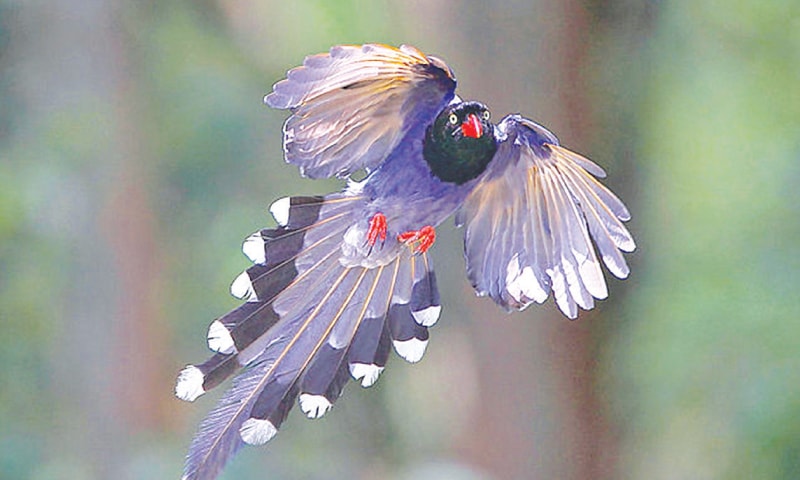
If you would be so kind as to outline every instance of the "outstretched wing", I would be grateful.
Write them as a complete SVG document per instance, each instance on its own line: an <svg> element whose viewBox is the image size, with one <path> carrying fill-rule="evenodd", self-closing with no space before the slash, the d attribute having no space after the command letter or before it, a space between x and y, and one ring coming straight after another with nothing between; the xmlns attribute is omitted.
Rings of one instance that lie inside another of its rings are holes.
<svg viewBox="0 0 800 480"><path fill-rule="evenodd" d="M508 115L497 125L498 149L483 178L464 203L456 218L457 224L465 226L465 252L468 276L479 295L488 295L505 308L523 309L532 302L543 303L552 291L557 305L568 318L577 317L577 306L591 310L595 299L607 298L607 288L597 255L590 239L594 240L599 255L611 273L620 278L627 277L629 270L622 253L635 250L634 240L623 224L631 218L624 204L594 177L605 177L605 172L591 161L559 145L558 139L543 127L518 115Z"/></svg>
<svg viewBox="0 0 800 480"><path fill-rule="evenodd" d="M384 45L369 44L361 46L335 46L327 53L307 57L301 66L289 71L286 79L274 85L273 92L265 97L265 103L273 108L290 109L293 115L284 124L284 149L287 162L298 166L305 177L318 178L334 176L345 177L360 169L372 170L382 162L412 127L428 125L453 97L456 83L452 72L442 60L424 54L415 48L405 45L396 48Z"/></svg>

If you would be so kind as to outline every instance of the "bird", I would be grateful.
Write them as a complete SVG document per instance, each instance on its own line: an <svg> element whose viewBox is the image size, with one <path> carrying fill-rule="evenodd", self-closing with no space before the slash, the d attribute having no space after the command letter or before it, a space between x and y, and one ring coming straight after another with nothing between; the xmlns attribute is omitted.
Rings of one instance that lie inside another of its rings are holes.
<svg viewBox="0 0 800 480"><path fill-rule="evenodd" d="M408 45L336 45L327 52L308 56L263 98L267 106L290 111L282 130L285 161L297 167L302 176L314 179L336 177L347 181L340 191L319 196L295 196L278 199L269 207L277 226L257 231L244 240L242 250L253 264L232 281L230 292L244 303L210 323L206 337L212 356L203 363L188 365L179 373L174 393L182 400L192 401L237 373L229 389L200 425L186 456L184 480L213 480L242 445L263 445L274 437L296 403L309 419L325 416L351 379L366 388L376 383L393 351L408 362L419 362L427 347L430 329L440 317L442 307L430 252L439 226L452 215L463 232L466 275L474 290L510 313L545 301L552 295L556 307L571 320L609 295L601 263L617 278L626 278L630 271L623 254L635 250L634 239L624 225L631 215L621 200L597 179L605 177L604 170L587 158L562 146L554 133L520 114L509 114L494 124L489 109L480 102L462 100L456 93L456 76L443 60Z"/></svg>

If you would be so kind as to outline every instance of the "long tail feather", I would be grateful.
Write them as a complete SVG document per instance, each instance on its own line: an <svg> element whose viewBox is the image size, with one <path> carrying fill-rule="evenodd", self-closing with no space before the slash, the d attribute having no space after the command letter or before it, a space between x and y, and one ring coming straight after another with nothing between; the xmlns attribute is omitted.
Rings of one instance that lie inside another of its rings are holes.
<svg viewBox="0 0 800 480"><path fill-rule="evenodd" d="M351 376L365 388L373 386L384 369L391 349L391 340L385 316L378 319L371 319L372 321L364 323L355 336L348 358L348 366Z"/></svg>
<svg viewBox="0 0 800 480"><path fill-rule="evenodd" d="M291 382L284 388L276 382L274 366L281 366L284 359L298 340L298 332L302 333L308 325L318 307L303 310L300 314L283 318L270 333L266 348L234 382L232 387L224 396L218 405L204 420L190 447L183 477L188 480L214 479L227 460L245 443L256 444L266 443L277 432L276 417L267 415L252 415L261 394L268 385L278 385L272 389L281 394L275 396L275 406L279 406L285 397L291 396ZM333 287L321 296L317 294L308 297L309 305L324 304L345 276L338 272L340 276L332 282ZM269 413L280 409L272 408ZM259 410L264 410L265 406L260 406Z"/></svg>
<svg viewBox="0 0 800 480"><path fill-rule="evenodd" d="M386 326L386 315L393 299L400 265L399 258L385 269L379 285L379 291L385 292L382 300L379 295L374 296L375 301L370 305L367 318L363 320L361 325L354 335L348 354L348 369L353 378L361 383L362 387L368 387L373 385L384 368L388 357L390 343ZM382 339L385 348L381 350L380 343Z"/></svg>
<svg viewBox="0 0 800 480"><path fill-rule="evenodd" d="M413 287L409 304L412 315L417 322L422 326L429 327L435 324L438 320L441 310L441 305L435 275L431 261L425 253L415 258L416 272L419 278L416 282Z"/></svg>
<svg viewBox="0 0 800 480"><path fill-rule="evenodd" d="M188 480L212 480L230 457L244 444L264 444L277 433L296 400L305 414L314 419L327 413L351 376L366 386L373 385L386 364L392 344L405 360L419 361L428 338L428 327L438 319L440 307L432 265L425 254L416 255L408 249L399 249L397 258L372 268L344 264L340 261L342 236L351 223L354 204L350 198L301 197L277 201L271 209L281 227L257 232L246 239L243 250L255 263L234 282L233 291L249 301L211 323L208 337L209 345L216 353L204 363L186 367L181 373L176 390L179 397L189 401L218 385L242 366L246 367L202 424L190 447L183 476Z"/></svg>
<svg viewBox="0 0 800 480"><path fill-rule="evenodd" d="M307 369L302 379L300 402L301 410L310 418L319 418L327 412L338 397L348 376L347 358L355 336L365 325L369 328L385 317L394 283L393 274L397 268L382 266L373 270L373 278L366 278L362 288L367 288L365 298L361 300L362 308L355 322L341 322L329 334L328 339ZM342 380L342 371L345 375ZM399 263L399 258L394 263Z"/></svg>

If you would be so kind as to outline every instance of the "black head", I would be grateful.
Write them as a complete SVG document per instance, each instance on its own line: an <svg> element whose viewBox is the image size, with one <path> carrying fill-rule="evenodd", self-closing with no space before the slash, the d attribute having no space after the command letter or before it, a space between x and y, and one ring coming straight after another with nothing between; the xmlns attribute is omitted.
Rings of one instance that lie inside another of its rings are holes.
<svg viewBox="0 0 800 480"><path fill-rule="evenodd" d="M497 148L494 133L494 127L490 120L490 114L486 106L477 102L466 102L450 105L441 112L427 131L423 151L425 159L435 176L445 182L461 184L475 178L483 172L493 157Z"/></svg>

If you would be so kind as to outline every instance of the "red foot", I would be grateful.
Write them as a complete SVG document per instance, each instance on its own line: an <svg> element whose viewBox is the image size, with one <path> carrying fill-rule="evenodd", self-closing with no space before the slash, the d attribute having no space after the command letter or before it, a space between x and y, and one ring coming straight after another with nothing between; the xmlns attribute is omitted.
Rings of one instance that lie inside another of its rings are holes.
<svg viewBox="0 0 800 480"><path fill-rule="evenodd" d="M402 233L397 236L398 241L412 246L415 253L424 253L434 244L436 236L435 229L429 225L423 227L417 231L410 231Z"/></svg>
<svg viewBox="0 0 800 480"><path fill-rule="evenodd" d="M387 234L387 224L385 215L379 212L374 214L369 223L369 229L367 235L367 244L373 247L379 237L382 243L385 241Z"/></svg>

